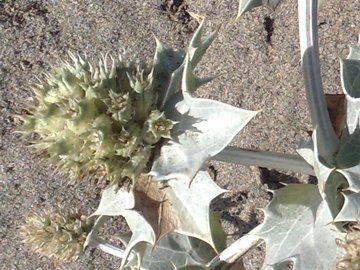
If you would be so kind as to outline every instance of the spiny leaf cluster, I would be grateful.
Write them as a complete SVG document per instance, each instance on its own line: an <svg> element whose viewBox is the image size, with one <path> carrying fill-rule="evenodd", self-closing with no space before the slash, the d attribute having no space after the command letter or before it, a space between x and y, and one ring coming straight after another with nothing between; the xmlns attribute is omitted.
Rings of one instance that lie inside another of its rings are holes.
<svg viewBox="0 0 360 270"><path fill-rule="evenodd" d="M201 86L212 79L195 77L194 69L216 36L217 30L203 36L204 19L192 38L186 55L180 50L172 49L158 41L152 66L113 61L109 68L105 56L95 68L85 59L71 55L74 65L66 63L47 77L46 82L36 85L34 89L36 102L27 115L20 117L24 120L23 133L37 133L40 138L33 143L36 148L47 153L52 163L78 177L89 175L101 176L113 182L103 192L100 204L94 215L100 216L86 236L85 246L99 243L97 232L105 216L123 216L131 229L131 237L127 243L121 267L139 265L146 254L162 240L160 253L166 252L169 241L178 240L180 249L191 238L199 245L218 253L225 245L225 235L221 229L220 215L210 210L210 201L224 192L203 169L204 162L225 148L236 135L257 113L241 109L216 101L193 97L193 93ZM178 266L203 265L211 259L205 255L206 259L179 262L178 258L170 259L170 263ZM35 243L36 237L25 233L26 242ZM134 183L128 188L120 184L128 178ZM177 232L181 237L172 237Z"/></svg>

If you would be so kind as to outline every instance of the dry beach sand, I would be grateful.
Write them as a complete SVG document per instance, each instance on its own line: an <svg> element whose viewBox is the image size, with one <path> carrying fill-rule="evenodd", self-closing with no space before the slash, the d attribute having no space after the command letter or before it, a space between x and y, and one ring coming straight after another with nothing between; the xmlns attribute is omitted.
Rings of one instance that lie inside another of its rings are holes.
<svg viewBox="0 0 360 270"><path fill-rule="evenodd" d="M174 47L185 48L198 24L188 15L189 11L208 15L207 29L211 30L221 24L219 35L197 68L197 73L204 76L219 76L201 89L196 94L251 110L262 110L236 138L232 144L241 147L290 153L295 153L297 142L306 136L311 127L301 74L297 16L297 4L295 0L283 0L275 12L262 8L246 14L235 24L238 0L188 0L180 7L176 7L183 1L149 0L138 1L126 0L111 1L79 0L36 1L24 0L0 0L0 269L82 269L118 269L120 264L117 259L98 251L89 251L77 262L56 267L46 258L40 258L26 250L19 236L19 228L23 222L25 214L32 209L45 208L60 204L76 207L88 213L95 211L101 192L90 183L82 183L77 186L67 186L67 176L54 175L52 167L46 164L28 148L31 138L23 138L14 132L20 123L12 116L22 112L32 94L29 86L59 62L59 58L68 59L67 52L86 53L90 59L98 59L101 53L119 54L124 52L127 57L150 61L155 49L153 33L162 41ZM223 224L229 236L229 244L261 222L263 215L258 209L266 205L271 196L265 189L280 187L279 182L309 182L308 176L253 167L210 162L209 166L219 185L231 191L215 201L212 208L222 211ZM341 93L339 70L339 57L346 57L349 45L355 43L360 31L360 1L341 1L329 0L320 14L319 22L320 48L324 87L326 93ZM246 269L260 269L264 247L259 247L245 258ZM104 230L107 235L112 235L125 226L118 220Z"/></svg>

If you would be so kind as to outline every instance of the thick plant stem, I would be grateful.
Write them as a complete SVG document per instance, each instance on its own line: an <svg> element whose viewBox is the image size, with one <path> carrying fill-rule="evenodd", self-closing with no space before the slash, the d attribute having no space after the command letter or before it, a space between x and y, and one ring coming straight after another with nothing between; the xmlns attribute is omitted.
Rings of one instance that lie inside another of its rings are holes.
<svg viewBox="0 0 360 270"><path fill-rule="evenodd" d="M231 163L235 163L248 166L253 166L269 168L296 172L308 175L315 175L313 168L304 161L300 156L288 154L270 152L262 151L256 151L243 149L232 147L227 147L221 152L212 158L214 160Z"/></svg>
<svg viewBox="0 0 360 270"><path fill-rule="evenodd" d="M331 157L337 152L339 143L331 123L327 108L324 94L322 84L319 60L317 14L317 0L298 0L299 23L300 41L303 71L308 103L313 126L317 131L319 152L320 156L327 157Z"/></svg>
<svg viewBox="0 0 360 270"><path fill-rule="evenodd" d="M246 234L232 244L215 257L208 265L208 269L220 269L222 265L231 264L233 263L243 256L249 251L262 243L263 241L261 238L255 235L251 234Z"/></svg>

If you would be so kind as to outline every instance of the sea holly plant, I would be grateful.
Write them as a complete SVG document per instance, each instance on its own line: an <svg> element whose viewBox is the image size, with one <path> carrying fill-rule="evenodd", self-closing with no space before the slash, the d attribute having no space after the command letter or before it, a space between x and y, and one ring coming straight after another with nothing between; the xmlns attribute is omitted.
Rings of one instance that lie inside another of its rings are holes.
<svg viewBox="0 0 360 270"><path fill-rule="evenodd" d="M99 216L91 229L87 227L84 248L88 246L95 247L122 258L121 267L141 266L142 260L151 256L145 253L152 251L160 242L159 251L171 250L174 239L179 239L179 249L190 249L184 245L191 242L191 247L201 246L212 252L197 252L204 257L190 260L186 257L182 264L177 257L171 263L176 270L186 266L203 266L209 259L209 255L225 249L225 236L220 225L219 214L210 211L210 201L225 191L216 185L203 167L206 161L224 149L232 139L257 113L237 108L220 102L194 97L194 91L212 78L199 78L194 75L194 69L216 36L217 30L203 36L204 20L202 20L190 43L187 53L169 47L157 40L157 47L152 65L119 62L111 58L111 67L107 63L107 56L103 57L98 66L94 66L86 59L71 54L74 65L67 63L47 76L47 81L36 85L33 89L35 93L35 105L28 110L28 114L20 117L24 123L21 131L26 134L37 133L39 138L32 144L60 170L70 173L72 179L97 177L109 184L103 192L99 207L87 220ZM101 239L97 232L109 216L124 216L132 233L124 251L112 246ZM46 222L49 218L39 213L21 228L26 239L46 233L54 240L59 231L72 232L67 227L68 216L64 216L63 223ZM45 252L46 241L24 241L44 255L67 252L68 246L64 244L50 253ZM67 241L76 241L73 236Z"/></svg>
<svg viewBox="0 0 360 270"><path fill-rule="evenodd" d="M97 66L92 66L87 59L71 55L74 65L66 63L47 77L47 81L34 86L36 103L22 119L24 124L21 132L39 134L33 145L61 171L69 172L73 179L95 178L104 180L108 185L104 190L97 210L89 216L64 211L61 207L54 212L42 212L29 215L21 231L27 245L40 254L52 257L57 261L76 259L89 246L121 258L120 268L144 269L242 269L239 259L253 247L265 243L266 251L263 269L288 269L290 261L294 270L323 269L360 269L359 225L355 223L359 220L360 192L359 118L360 76L360 44L352 46L347 59L341 61L342 85L346 101L346 114L336 133L327 109L325 96L322 89L317 38L317 0L298 0L302 64L309 108L314 129L312 137L301 143L298 150L299 156L241 149L227 146L233 138L257 113L240 109L216 101L195 97L194 91L212 78L198 78L193 71L216 36L218 29L207 35L203 35L205 20L202 20L186 51L173 49L158 41L152 65L128 63L111 59L111 67L107 63L108 57L104 57ZM225 192L211 179L204 166L208 159L294 171L317 176L318 184L291 184L273 192L273 199L264 210L265 218L262 223L227 248L224 234L221 228L220 214L211 211L210 204L214 198ZM112 216L123 216L131 231L119 233L118 237L124 245L125 249L114 246L100 237L99 230ZM239 16L255 7L266 6L274 9L280 1L239 0Z"/></svg>

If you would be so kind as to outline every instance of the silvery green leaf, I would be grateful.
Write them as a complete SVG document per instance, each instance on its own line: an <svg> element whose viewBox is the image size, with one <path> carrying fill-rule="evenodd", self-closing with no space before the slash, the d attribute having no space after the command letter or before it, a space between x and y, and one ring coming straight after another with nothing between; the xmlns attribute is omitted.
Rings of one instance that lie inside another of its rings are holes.
<svg viewBox="0 0 360 270"><path fill-rule="evenodd" d="M343 193L339 192L339 190L342 190L347 188L348 187L348 183L344 175L335 170L331 172L331 173L326 181L325 185L325 189L322 195L323 199L327 203L330 210L334 219L335 218L337 217L342 207L344 202L344 198Z"/></svg>
<svg viewBox="0 0 360 270"><path fill-rule="evenodd" d="M358 126L353 132L352 134L348 134L345 129L344 131L343 131L341 143L338 151L336 155L336 164L338 168L348 168L359 165L360 163L360 129Z"/></svg>
<svg viewBox="0 0 360 270"><path fill-rule="evenodd" d="M347 104L347 113L346 126L342 133L341 144L338 152L336 156L337 171L345 177L349 186L347 189L355 193L348 194L346 193L343 194L345 201L342 209L336 218L336 221L357 221L359 218L358 207L360 202L359 198L360 186L360 141L359 139L360 131L360 66L360 43L351 47L347 59L341 61L341 77L343 90L346 96Z"/></svg>
<svg viewBox="0 0 360 270"><path fill-rule="evenodd" d="M360 60L345 59L341 61L341 80L343 89L346 96L347 106L347 118L346 120L349 131L351 135L360 124L360 64Z"/></svg>
<svg viewBox="0 0 360 270"><path fill-rule="evenodd" d="M127 246L128 245L130 241L132 236L132 232L130 231L125 231L127 232L122 232L116 235L117 239L119 239L124 246Z"/></svg>
<svg viewBox="0 0 360 270"><path fill-rule="evenodd" d="M205 23L205 19L203 19L200 24L193 36L190 42L188 50L190 61L194 67L195 67L202 57L208 48L216 37L217 36L218 28L214 31L203 37L203 30ZM158 102L159 108L164 108L166 104L175 94L181 90L181 81L184 68L184 63L176 69L171 72L170 80L167 80L168 82L167 88L161 91Z"/></svg>
<svg viewBox="0 0 360 270"><path fill-rule="evenodd" d="M200 24L193 36L190 42L189 49L188 47L188 52L190 60L191 65L194 67L197 65L206 51L216 37L218 32L219 28L218 28L212 32L203 37L203 32L205 23L205 19L203 19Z"/></svg>
<svg viewBox="0 0 360 270"><path fill-rule="evenodd" d="M149 174L155 176L156 180L182 179L190 183L193 178L206 161L217 154L225 148L239 131L257 114L257 112L244 110L216 101L200 98L193 98L191 94L195 88L202 84L207 80L202 80L193 75L191 65L187 57L182 82L183 93L172 100L174 106L169 106L170 110L165 111L167 118L177 123L172 130L172 140L165 140L160 150L159 156L154 160L152 168Z"/></svg>
<svg viewBox="0 0 360 270"><path fill-rule="evenodd" d="M325 185L330 175L334 170L336 166L333 166L331 161L327 161L325 158L320 156L318 150L319 141L317 136L316 128L313 133L312 140L308 142L301 145L297 151L310 165L314 167L315 174L318 180L318 185L320 193L323 194L325 193Z"/></svg>
<svg viewBox="0 0 360 270"><path fill-rule="evenodd" d="M347 58L341 61L341 77L342 87L344 92L346 96L347 104L347 127L350 134L351 134L357 129L360 124L360 98L359 100L360 94L360 45L358 44L351 47L350 52Z"/></svg>
<svg viewBox="0 0 360 270"><path fill-rule="evenodd" d="M170 98L172 98L181 88L181 81L183 69L183 65L173 72L170 79L169 84L166 91L163 96L159 100L159 104L158 104L160 109L163 109Z"/></svg>
<svg viewBox="0 0 360 270"><path fill-rule="evenodd" d="M199 61L216 36L217 30L204 37L202 37L205 20L203 20L193 37L190 43L188 56L186 58L186 62L172 73L168 89L166 93L164 108L166 117L176 123L172 130L171 139L164 140L158 155L153 163L151 171L149 174L155 176L156 180L167 180L177 178L185 179L190 182L206 160L220 152L257 112L243 110L215 101L204 99L196 99L190 95L199 87L210 80L210 78L197 78L193 73L193 69ZM183 92L175 94L181 87Z"/></svg>
<svg viewBox="0 0 360 270"><path fill-rule="evenodd" d="M312 140L306 143L303 143L297 151L314 169L318 182L318 188L321 195L328 205L334 218L338 215L341 206L343 202L343 198L342 194L337 192L339 188L347 187L347 182L344 176L340 173L335 170L336 168L334 164L333 158L325 158L320 156L318 149L319 139L317 136L317 130L315 129L313 133L313 137Z"/></svg>
<svg viewBox="0 0 360 270"><path fill-rule="evenodd" d="M91 215L99 215L112 216L123 215L124 210L132 209L135 205L135 201L131 193L129 193L125 187L119 189L115 184L106 188L102 193L101 200L97 210Z"/></svg>
<svg viewBox="0 0 360 270"><path fill-rule="evenodd" d="M206 265L216 254L210 246L204 242L195 238L172 232L167 234L154 246L147 244L145 250L140 269L145 270L164 270L179 269L184 267L195 266L201 267ZM127 263L126 267L132 267L137 266L137 260L132 260Z"/></svg>
<svg viewBox="0 0 360 270"><path fill-rule="evenodd" d="M348 130L350 134L354 132L360 125L360 99L358 98L354 98L348 95L346 95L347 105L347 117L346 119Z"/></svg>
<svg viewBox="0 0 360 270"><path fill-rule="evenodd" d="M311 166L314 167L315 162L314 147L313 141L312 138L310 138L306 141L304 140L300 141L300 142L297 149L296 150L299 155Z"/></svg>
<svg viewBox="0 0 360 270"><path fill-rule="evenodd" d="M221 228L220 221L220 216L210 211L210 201L226 191L217 186L206 171L200 171L195 177L190 187L185 181L177 180L170 180L164 186L159 182L151 181L144 177L140 178L133 190L119 189L112 187L107 188L103 193L103 197L98 208L93 215L124 216L132 232L132 236L126 250L126 257L134 252L138 255L138 261L141 262L147 244L153 245L169 232L177 232L186 235L198 238L207 243L215 250L220 250L224 248L226 238ZM125 258L122 263L122 267L127 262Z"/></svg>
<svg viewBox="0 0 360 270"><path fill-rule="evenodd" d="M336 218L335 219L336 222L343 222L341 221L347 222L352 221L357 222L360 218L360 193L353 193L351 194L344 194L345 201L343 206L340 212Z"/></svg>
<svg viewBox="0 0 360 270"><path fill-rule="evenodd" d="M349 188L348 189L354 192L360 192L360 165L358 165L356 166L344 169L338 169L337 171L344 175L344 176L347 180L349 184Z"/></svg>
<svg viewBox="0 0 360 270"><path fill-rule="evenodd" d="M110 216L124 216L126 220L128 225L133 233L125 251L125 256L122 262L122 267L133 250L135 251L138 257L140 257L146 245L146 242L155 243L155 236L151 226L147 223L145 219L141 214L136 211L132 210L135 206L135 199L133 193L125 188L118 188L114 185L110 186L103 191L101 200L98 209L91 215L101 215L101 217ZM90 241L92 238L87 237ZM99 218L99 223L101 220Z"/></svg>
<svg viewBox="0 0 360 270"><path fill-rule="evenodd" d="M265 217L265 221L252 232L265 240L266 244L266 256L263 269L287 269L285 261L293 261L293 270L326 269L330 269L335 263L338 256L342 252L336 243L336 238L340 236L338 228L332 223L333 219L330 210L320 194L318 189L315 185L305 184L291 184L281 189L275 191L273 199L268 206L264 209Z"/></svg>
<svg viewBox="0 0 360 270"><path fill-rule="evenodd" d="M124 216L133 234L129 242L125 251L125 257L122 261L122 266L125 264L127 259L133 250L140 256L142 251L146 244L144 243L149 242L154 243L155 239L155 236L151 228L147 223L145 219L138 212L128 209L133 209L135 206L135 199L132 193L125 188L118 188L114 185L110 186L103 191L101 200L98 209L91 215L113 216L117 216L119 215ZM137 245L136 249L133 248Z"/></svg>
<svg viewBox="0 0 360 270"><path fill-rule="evenodd" d="M151 243L151 245L155 245L156 238L155 234L151 226L141 213L133 210L128 210L122 213L129 227L132 232L132 235L130 240L126 247L125 253L126 254L121 264L121 270L126 264L128 259L133 260L130 256L133 252L136 254L137 267L139 267L141 263L143 256L144 256L147 243Z"/></svg>
<svg viewBox="0 0 360 270"><path fill-rule="evenodd" d="M280 0L240 0L239 3L239 5L237 19L246 12L249 11L254 8L262 6L265 6L273 10L275 9L278 4L279 4Z"/></svg>
<svg viewBox="0 0 360 270"><path fill-rule="evenodd" d="M219 250L225 247L224 239L224 235L222 231L221 226L217 221L220 221L220 216L210 212L210 201L226 191L220 188L211 178L206 171L199 171L189 187L185 181L173 180L168 181L168 185L172 188L167 191L168 195L175 213L179 218L180 221L175 231L201 239L211 245L214 249Z"/></svg>
<svg viewBox="0 0 360 270"><path fill-rule="evenodd" d="M184 52L180 50L173 49L162 43L157 39L156 41L157 46L153 62L154 62L153 70L150 74L152 87L154 87L154 91L158 94L158 98L157 103L161 108L172 95L177 91L180 89L176 87L172 87L173 81L176 77L177 70L182 69L181 66L183 62L184 58ZM180 82L181 77L176 79Z"/></svg>
<svg viewBox="0 0 360 270"><path fill-rule="evenodd" d="M347 59L360 60L360 43L356 44L350 47L350 52L347 58ZM359 39L360 41L360 37L359 35Z"/></svg>

